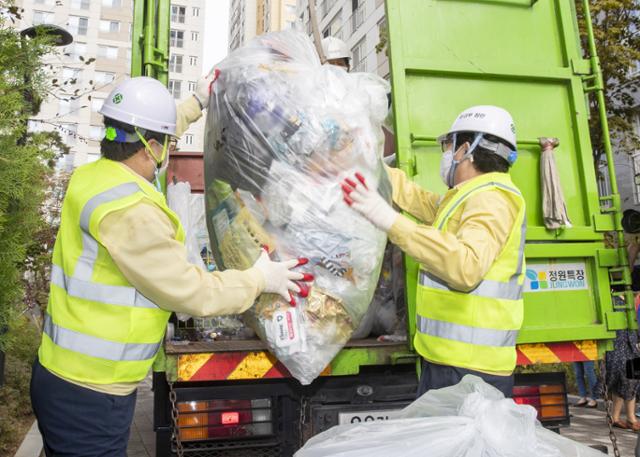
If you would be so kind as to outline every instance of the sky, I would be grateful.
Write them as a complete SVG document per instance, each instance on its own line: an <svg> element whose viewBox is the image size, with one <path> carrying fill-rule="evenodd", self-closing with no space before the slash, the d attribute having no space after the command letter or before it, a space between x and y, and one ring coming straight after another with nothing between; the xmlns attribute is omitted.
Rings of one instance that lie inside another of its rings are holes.
<svg viewBox="0 0 640 457"><path fill-rule="evenodd" d="M228 51L229 25L229 12L230 0L205 0L205 20L204 43L203 71L208 72L212 67L226 56Z"/></svg>

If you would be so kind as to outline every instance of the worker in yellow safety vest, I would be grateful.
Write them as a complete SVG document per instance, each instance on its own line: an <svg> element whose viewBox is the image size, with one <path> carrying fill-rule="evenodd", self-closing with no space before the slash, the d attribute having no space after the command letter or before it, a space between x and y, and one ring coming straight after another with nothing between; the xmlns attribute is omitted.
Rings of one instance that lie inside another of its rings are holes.
<svg viewBox="0 0 640 457"><path fill-rule="evenodd" d="M449 132L438 139L442 147L441 176L449 190L444 196L429 192L410 180L398 169L387 168L393 189L392 196L393 203L416 218L417 222L397 213L376 190L367 187L365 177L359 174L348 178L342 184L345 201L378 227L388 233L389 239L420 264L417 292L415 348L423 359L418 395L427 391L456 384L467 374L477 375L511 397L516 354L515 341L523 319L524 248L526 227L525 202L521 193L511 180L508 171L517 158L515 129L511 115L503 109L492 106L475 106L462 112L454 122Z"/></svg>
<svg viewBox="0 0 640 457"><path fill-rule="evenodd" d="M177 108L172 95L159 81L146 77L136 77L117 84L99 111L104 115L105 135L100 145L102 158L77 168L72 176L63 202L60 225L54 248L49 301L45 314L42 341L33 369L31 397L47 456L126 456L126 448L135 405L137 384L147 375L160 348L171 311L198 316L209 316L240 313L248 309L262 292L279 294L294 303L292 294L302 290L294 281L309 280L310 275L291 271L306 262L303 258L274 263L263 250L251 269L208 273L189 263L184 244L185 234L177 215L168 207L164 195L159 191L158 176L168 162L170 142L201 116L201 110L207 106L214 72L198 81L195 94Z"/></svg>

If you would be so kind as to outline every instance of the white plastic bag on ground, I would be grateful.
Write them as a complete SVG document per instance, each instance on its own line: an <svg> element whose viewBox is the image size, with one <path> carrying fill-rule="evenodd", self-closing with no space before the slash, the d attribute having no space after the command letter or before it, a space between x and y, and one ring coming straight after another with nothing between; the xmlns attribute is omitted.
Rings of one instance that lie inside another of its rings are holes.
<svg viewBox="0 0 640 457"><path fill-rule="evenodd" d="M263 294L244 317L273 353L302 384L309 384L321 373L350 338L367 312L379 275L386 235L345 204L340 186L342 180L360 171L371 188L377 188L386 198L390 199L390 184L381 162L383 141L381 125L386 115L388 83L375 75L349 73L335 66L321 64L310 38L299 32L285 31L259 36L218 64L219 76L214 84L208 111L205 147L206 210L212 249L219 268L247 269L254 263L265 245L273 260L306 256L310 262L300 270L312 273L315 279L307 297L297 297L298 305L295 309L279 296Z"/></svg>
<svg viewBox="0 0 640 457"><path fill-rule="evenodd" d="M505 399L502 393L475 376L467 375L458 385L428 392L406 408L393 420L336 426L310 439L303 448L296 453L295 457L494 457L602 457L602 453L543 428L536 419L536 410L530 406L517 404L511 399Z"/></svg>

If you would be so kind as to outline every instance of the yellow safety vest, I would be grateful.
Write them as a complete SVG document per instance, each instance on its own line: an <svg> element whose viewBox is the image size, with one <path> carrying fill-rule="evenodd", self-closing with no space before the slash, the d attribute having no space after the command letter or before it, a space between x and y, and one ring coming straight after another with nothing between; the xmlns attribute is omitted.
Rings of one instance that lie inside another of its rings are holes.
<svg viewBox="0 0 640 457"><path fill-rule="evenodd" d="M43 366L65 378L83 383L104 384L141 381L146 375L160 347L170 313L157 306L133 287L120 271L101 242L99 234L100 221L110 213L130 207L142 201L154 204L170 218L176 229L176 239L184 243L184 231L177 216L167 205L164 195L156 190L152 184L116 162L104 158L78 168L73 174L63 203L60 225L54 248L49 300L44 322L44 332L39 352L39 360Z"/></svg>
<svg viewBox="0 0 640 457"><path fill-rule="evenodd" d="M441 364L480 371L509 372L515 368L516 358L516 338L523 321L523 302L522 295L525 269L524 248L526 229L525 201L507 173L488 173L475 178L460 186L455 196L439 208L433 226L445 233L451 216L470 197L480 192L495 190L502 191L518 207L518 214L506 244L483 279L472 291L463 292L452 289L442 280L422 268L419 273L417 293L417 321L414 345L418 353L427 360Z"/></svg>

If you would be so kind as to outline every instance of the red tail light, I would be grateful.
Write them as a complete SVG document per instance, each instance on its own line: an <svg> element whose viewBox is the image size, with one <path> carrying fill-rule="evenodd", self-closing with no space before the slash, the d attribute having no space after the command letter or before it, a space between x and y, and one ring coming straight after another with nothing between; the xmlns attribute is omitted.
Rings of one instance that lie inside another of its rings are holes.
<svg viewBox="0 0 640 457"><path fill-rule="evenodd" d="M227 438L237 438L251 436L265 436L273 434L271 403L270 399L258 399L254 400L215 400L178 402L180 436L181 440L186 441Z"/></svg>
<svg viewBox="0 0 640 457"><path fill-rule="evenodd" d="M561 422L568 419L568 413L565 387L561 384L542 384L535 386L515 386L513 389L513 399L517 404L533 406L537 411L540 422L553 421Z"/></svg>
<svg viewBox="0 0 640 457"><path fill-rule="evenodd" d="M238 412L225 412L221 414L221 423L224 425L235 425L239 424L240 421Z"/></svg>

